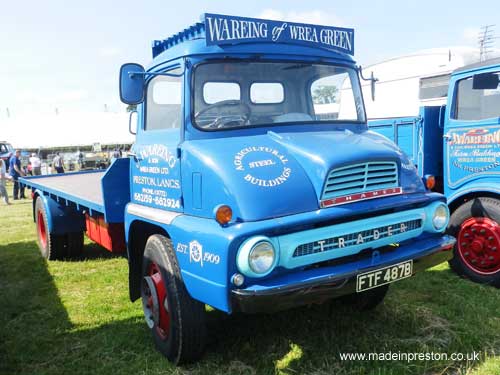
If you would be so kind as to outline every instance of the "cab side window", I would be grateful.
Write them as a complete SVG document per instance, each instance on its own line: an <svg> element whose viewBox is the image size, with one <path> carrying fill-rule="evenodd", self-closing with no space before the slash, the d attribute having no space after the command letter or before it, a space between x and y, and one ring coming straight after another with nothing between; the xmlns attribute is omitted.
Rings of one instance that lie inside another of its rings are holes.
<svg viewBox="0 0 500 375"><path fill-rule="evenodd" d="M165 129L179 128L181 123L182 113L182 77L164 76L155 76L149 83L147 90L146 116L145 127L146 131ZM181 73L180 69L175 69L167 73L177 74Z"/></svg>

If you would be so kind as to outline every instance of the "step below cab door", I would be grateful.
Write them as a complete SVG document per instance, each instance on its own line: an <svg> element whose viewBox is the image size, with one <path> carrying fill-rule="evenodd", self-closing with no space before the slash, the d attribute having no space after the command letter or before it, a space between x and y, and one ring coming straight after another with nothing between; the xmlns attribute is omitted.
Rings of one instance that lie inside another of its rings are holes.
<svg viewBox="0 0 500 375"><path fill-rule="evenodd" d="M449 198L457 190L469 183L476 181L487 182L489 180L498 182L500 174L500 86L498 82L500 77L500 66L484 69L472 73L466 72L452 76L448 97L450 103L447 107L445 120L444 143L444 163L445 193Z"/></svg>

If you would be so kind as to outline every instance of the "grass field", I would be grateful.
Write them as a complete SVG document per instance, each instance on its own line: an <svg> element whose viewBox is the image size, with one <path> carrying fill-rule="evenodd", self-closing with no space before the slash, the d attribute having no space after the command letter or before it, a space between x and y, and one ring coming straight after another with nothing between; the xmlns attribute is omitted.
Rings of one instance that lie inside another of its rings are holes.
<svg viewBox="0 0 500 375"><path fill-rule="evenodd" d="M199 363L178 369L172 367L155 349L143 319L139 301L133 304L128 299L127 263L124 258L114 257L94 245L86 245L86 258L73 261L47 263L39 256L31 213L31 200L17 201L11 206L0 205L0 374L275 374L473 374L492 375L500 373L500 290L463 281L454 275L445 264L393 285L383 305L370 313L358 313L336 303L307 307L270 315L242 315L228 316L212 311L207 312L209 321L209 342L206 355ZM341 361L339 353L356 352L462 353L466 355L474 351L481 353L478 361L429 360L417 361Z"/></svg>

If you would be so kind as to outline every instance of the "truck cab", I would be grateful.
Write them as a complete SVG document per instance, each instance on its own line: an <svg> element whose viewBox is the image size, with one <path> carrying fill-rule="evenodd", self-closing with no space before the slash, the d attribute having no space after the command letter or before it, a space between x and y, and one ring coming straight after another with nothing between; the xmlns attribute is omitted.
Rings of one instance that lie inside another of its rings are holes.
<svg viewBox="0 0 500 375"><path fill-rule="evenodd" d="M147 68L135 63L124 64L120 71L120 97L125 104L138 106L128 125L137 136L128 158L115 160L106 172L80 173L43 179L22 179L34 189L38 203L33 207L43 254L47 254L47 233L61 237L67 231L81 233L70 238L79 242L83 231L112 251L127 250L131 300L141 299L146 321L158 349L176 365L200 358L206 344L205 305L227 313L275 311L340 297L362 309L373 308L383 300L390 284L450 259L455 239L443 233L450 217L443 195L427 191L410 159L392 142L368 129L359 79L359 71L351 56L354 52L354 29L209 14L202 21L171 37L153 43L153 60ZM45 225L54 214L61 224ZM83 192L81 186L87 182L94 187ZM67 239L62 248L69 249L73 246Z"/></svg>
<svg viewBox="0 0 500 375"><path fill-rule="evenodd" d="M500 146L500 90L499 83L500 59L493 59L481 62L463 64L464 59L451 59L447 68L443 63L435 66L433 74L419 77L412 73L408 74L416 83L394 91L386 90L383 82L376 85L377 99L370 104L373 111L369 112L369 128L396 142L417 166L419 175L426 181L428 188L446 194L451 214L448 233L458 238L450 265L457 273L476 282L500 286L500 254L497 250L500 246L500 191L499 186ZM396 77L383 73L388 71L386 63L375 64L375 77L379 71L383 81L392 82ZM433 60L428 56L422 56L419 66L405 64L404 69L418 72L421 66L432 67ZM410 107L401 108L396 99L400 97L420 98L420 102ZM443 65L449 70L450 64L461 66L443 75ZM434 96L432 102L426 100L430 95ZM387 117L378 118L382 113L386 113ZM393 109L386 104L391 103L392 97ZM392 64L399 59L390 59Z"/></svg>
<svg viewBox="0 0 500 375"><path fill-rule="evenodd" d="M458 240L451 265L458 273L478 282L490 284L500 287L500 112L500 59L494 59L462 67L455 71L451 76L444 122L443 174L444 178L444 192L453 213L450 222L449 232Z"/></svg>

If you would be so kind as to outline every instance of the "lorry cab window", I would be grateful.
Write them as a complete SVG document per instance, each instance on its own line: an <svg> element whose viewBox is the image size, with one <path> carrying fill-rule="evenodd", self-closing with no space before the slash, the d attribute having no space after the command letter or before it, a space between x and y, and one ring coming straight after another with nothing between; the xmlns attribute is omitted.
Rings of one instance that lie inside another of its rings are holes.
<svg viewBox="0 0 500 375"><path fill-rule="evenodd" d="M423 100L428 99L444 98L447 96L450 77L450 74L441 75L429 77L424 77L420 79L419 84L419 99Z"/></svg>
<svg viewBox="0 0 500 375"><path fill-rule="evenodd" d="M178 77L158 75L151 79L148 85L147 90L146 116L145 127L145 131L165 129L179 128L181 123L182 87L182 77ZM168 72L174 74L178 72L170 71Z"/></svg>
<svg viewBox="0 0 500 375"><path fill-rule="evenodd" d="M473 77L468 77L457 82L457 92L454 118L458 120L467 120L471 121L488 119L500 117L500 84L494 89L477 89L473 87ZM499 76L500 72L494 73Z"/></svg>
<svg viewBox="0 0 500 375"><path fill-rule="evenodd" d="M283 102L284 98L284 88L282 83L278 82L260 82L251 84L250 89L250 99L253 104L277 104Z"/></svg>
<svg viewBox="0 0 500 375"><path fill-rule="evenodd" d="M221 101L226 100L241 100L241 89L238 83L232 82L206 82L203 86L203 100L208 104L214 104Z"/></svg>
<svg viewBox="0 0 500 375"><path fill-rule="evenodd" d="M358 78L355 69L334 65L309 63L261 62L256 61L251 63L234 61L222 63L204 63L194 69L194 124L204 130L220 130L256 126L272 126L284 123L297 124L339 121L365 122L365 115L361 96Z"/></svg>

